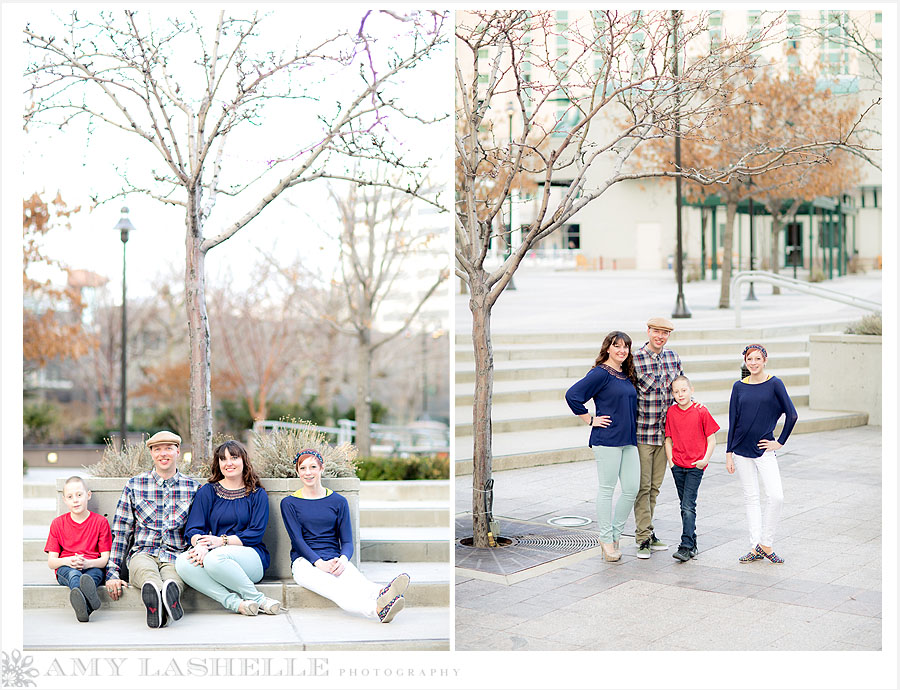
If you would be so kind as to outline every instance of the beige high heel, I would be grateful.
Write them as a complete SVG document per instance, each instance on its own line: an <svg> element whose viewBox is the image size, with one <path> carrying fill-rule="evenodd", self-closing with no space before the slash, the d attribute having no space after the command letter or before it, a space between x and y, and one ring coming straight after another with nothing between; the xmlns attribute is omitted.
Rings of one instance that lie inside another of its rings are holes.
<svg viewBox="0 0 900 690"><path fill-rule="evenodd" d="M621 558L621 554L615 547L614 543L609 543L601 542L600 544L602 553L605 561L610 562L616 562Z"/></svg>

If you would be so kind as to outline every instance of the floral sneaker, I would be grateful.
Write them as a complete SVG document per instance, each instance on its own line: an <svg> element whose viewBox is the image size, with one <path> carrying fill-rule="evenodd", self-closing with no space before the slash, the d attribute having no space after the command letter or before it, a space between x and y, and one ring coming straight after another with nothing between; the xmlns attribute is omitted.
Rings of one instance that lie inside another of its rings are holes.
<svg viewBox="0 0 900 690"><path fill-rule="evenodd" d="M405 601L403 595L398 595L391 600L388 604L378 611L378 617L382 623L388 623L405 607Z"/></svg>
<svg viewBox="0 0 900 690"><path fill-rule="evenodd" d="M767 553L760 547L762 546L757 545L755 550L759 557L768 559L771 562L775 564L781 564L785 562L784 559L780 558L773 550L771 553Z"/></svg>

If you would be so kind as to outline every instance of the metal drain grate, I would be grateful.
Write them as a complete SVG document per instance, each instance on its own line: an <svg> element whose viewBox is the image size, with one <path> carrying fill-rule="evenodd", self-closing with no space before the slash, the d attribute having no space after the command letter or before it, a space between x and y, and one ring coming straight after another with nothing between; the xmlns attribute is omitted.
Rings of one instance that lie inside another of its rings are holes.
<svg viewBox="0 0 900 690"><path fill-rule="evenodd" d="M517 545L540 550L548 550L569 553L577 553L599 545L599 538L586 534L567 534L555 534L541 535L537 534L517 535L513 538Z"/></svg>

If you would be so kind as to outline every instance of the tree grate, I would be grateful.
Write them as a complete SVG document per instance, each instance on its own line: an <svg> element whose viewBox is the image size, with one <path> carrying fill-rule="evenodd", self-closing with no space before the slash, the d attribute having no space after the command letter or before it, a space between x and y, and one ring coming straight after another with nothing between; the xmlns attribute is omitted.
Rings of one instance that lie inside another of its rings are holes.
<svg viewBox="0 0 900 690"><path fill-rule="evenodd" d="M576 553L599 546L600 542L599 538L588 534L565 534L547 535L530 534L526 535L516 535L514 539L517 545L533 549L556 551L566 553Z"/></svg>

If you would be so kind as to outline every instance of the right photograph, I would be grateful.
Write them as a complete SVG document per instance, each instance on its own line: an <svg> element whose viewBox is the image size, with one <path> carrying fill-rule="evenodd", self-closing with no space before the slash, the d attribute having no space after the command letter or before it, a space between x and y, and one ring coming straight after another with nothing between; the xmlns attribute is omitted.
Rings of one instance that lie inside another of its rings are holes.
<svg viewBox="0 0 900 690"><path fill-rule="evenodd" d="M460 10L455 17L455 649L459 651L743 650L778 651L882 651L882 12L822 9L797 10Z"/></svg>

